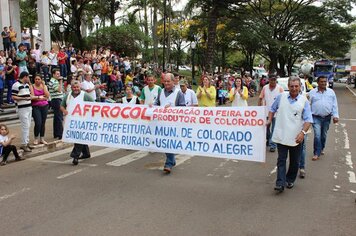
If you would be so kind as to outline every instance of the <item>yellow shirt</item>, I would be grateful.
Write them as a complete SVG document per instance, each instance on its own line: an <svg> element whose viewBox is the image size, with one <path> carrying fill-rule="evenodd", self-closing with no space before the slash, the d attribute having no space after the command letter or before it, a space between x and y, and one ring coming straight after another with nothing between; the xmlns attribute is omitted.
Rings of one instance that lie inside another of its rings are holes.
<svg viewBox="0 0 356 236"><path fill-rule="evenodd" d="M128 85L130 83L132 86L133 82L133 77L132 77L128 75L127 74L125 81L125 85Z"/></svg>
<svg viewBox="0 0 356 236"><path fill-rule="evenodd" d="M200 92L201 90L201 96L202 97L198 98L198 103L200 107L215 107L216 105L216 90L214 86L210 86L210 87L206 89L207 93L210 95L210 99L205 92L204 88L200 86L199 86L196 93L198 97L198 95Z"/></svg>

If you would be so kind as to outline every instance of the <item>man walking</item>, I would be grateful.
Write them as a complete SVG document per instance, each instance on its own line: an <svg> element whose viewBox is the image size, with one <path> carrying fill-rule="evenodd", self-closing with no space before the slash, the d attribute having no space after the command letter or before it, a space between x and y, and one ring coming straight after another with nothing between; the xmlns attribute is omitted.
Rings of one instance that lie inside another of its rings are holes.
<svg viewBox="0 0 356 236"><path fill-rule="evenodd" d="M162 106L166 108L168 107L181 106L185 106L184 94L178 89L175 88L174 83L174 75L171 73L167 73L164 77L163 84L164 82L164 89L159 93L154 105ZM166 159L163 171L168 174L170 173L172 169L176 164L175 158L175 154L171 153L166 153Z"/></svg>
<svg viewBox="0 0 356 236"><path fill-rule="evenodd" d="M263 86L262 90L259 97L258 105L260 106L265 105L267 110L267 115L273 103L278 95L284 92L283 88L279 85L278 86L275 75L269 77L269 84ZM273 117L271 123L267 128L266 137L270 152L275 152L277 145L272 141L272 137L275 124L275 117Z"/></svg>
<svg viewBox="0 0 356 236"><path fill-rule="evenodd" d="M76 103L80 101L87 101L94 102L94 101L90 96L90 95L83 91L81 91L81 86L79 81L75 80L74 79L71 83L71 93L66 94L63 99L60 109L63 114L68 115L67 106L71 103ZM72 151L70 155L73 159L72 163L74 164L72 165L78 165L78 159L83 159L90 158L90 155L89 146L85 144L81 144L75 143Z"/></svg>
<svg viewBox="0 0 356 236"><path fill-rule="evenodd" d="M275 127L272 138L273 142L277 143L278 150L277 173L276 185L274 189L279 192L283 192L285 186L288 188L293 188L298 172L299 164L302 148L302 143L305 135L310 126L313 121L309 103L306 97L300 94L301 83L300 78L295 77L291 77L288 81L289 94L283 93L277 96L271 107L268 118L267 125L271 124L274 115L277 111ZM286 170L286 162L289 151L289 164L288 173Z"/></svg>
<svg viewBox="0 0 356 236"><path fill-rule="evenodd" d="M31 152L31 148L29 146L29 134L31 122L32 112L31 98L29 82L30 81L28 72L24 71L25 72L21 72L19 79L16 83L13 84L12 89L12 98L15 102L17 107L18 115L21 123L22 139L22 144L20 148L27 152Z"/></svg>
<svg viewBox="0 0 356 236"><path fill-rule="evenodd" d="M60 71L56 68L53 72L53 76L50 80L48 84L48 89L50 94L51 100L51 106L53 110L54 114L53 121L53 135L55 139L62 139L63 127L63 114L60 109L60 107L63 97L63 81L61 76L60 78Z"/></svg>
<svg viewBox="0 0 356 236"><path fill-rule="evenodd" d="M320 156L324 154L324 150L328 131L331 119L333 116L333 124L337 123L339 119L337 99L335 93L332 89L327 88L327 79L324 75L317 78L318 87L310 91L309 95L310 99L311 107L314 123L313 122L314 138L314 155L312 159L314 161L318 160Z"/></svg>
<svg viewBox="0 0 356 236"><path fill-rule="evenodd" d="M158 97L158 95L161 91L163 89L159 86L155 84L156 80L154 76L152 74L148 74L147 77L146 82L147 80L147 85L143 88L140 96L140 100L141 104L150 105L152 105Z"/></svg>

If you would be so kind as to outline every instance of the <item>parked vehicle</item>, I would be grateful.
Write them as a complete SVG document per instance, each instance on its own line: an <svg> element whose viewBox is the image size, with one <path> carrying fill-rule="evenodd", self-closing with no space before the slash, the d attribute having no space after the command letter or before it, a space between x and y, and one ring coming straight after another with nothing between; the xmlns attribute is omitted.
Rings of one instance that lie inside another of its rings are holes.
<svg viewBox="0 0 356 236"><path fill-rule="evenodd" d="M269 77L268 76L268 74L266 70L262 67L253 67L252 73L252 77L257 78L255 77L260 78L263 76Z"/></svg>

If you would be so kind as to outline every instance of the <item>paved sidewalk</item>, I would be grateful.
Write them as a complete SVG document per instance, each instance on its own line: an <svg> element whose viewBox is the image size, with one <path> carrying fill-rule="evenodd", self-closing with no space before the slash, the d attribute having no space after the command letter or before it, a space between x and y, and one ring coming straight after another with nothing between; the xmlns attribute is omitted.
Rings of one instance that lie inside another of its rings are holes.
<svg viewBox="0 0 356 236"><path fill-rule="evenodd" d="M16 136L12 144L17 146L18 148L21 144L21 136L22 134L21 127L19 119L16 123L12 122L2 122L8 126L10 133L8 133ZM53 136L53 120L52 118L48 118L46 122L45 141L46 141L50 144L55 142L53 141L56 141ZM34 123L32 120L30 130L30 145L33 145L34 137ZM61 141L57 141L56 143L60 142Z"/></svg>

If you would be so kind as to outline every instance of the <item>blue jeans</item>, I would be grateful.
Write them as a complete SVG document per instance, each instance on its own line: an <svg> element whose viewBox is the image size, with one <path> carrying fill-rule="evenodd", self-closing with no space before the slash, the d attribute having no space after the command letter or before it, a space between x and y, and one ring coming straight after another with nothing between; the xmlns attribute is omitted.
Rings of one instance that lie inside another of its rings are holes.
<svg viewBox="0 0 356 236"><path fill-rule="evenodd" d="M172 167L176 165L175 154L170 153L166 153L166 159L164 167L172 168Z"/></svg>
<svg viewBox="0 0 356 236"><path fill-rule="evenodd" d="M7 79L6 81L7 89L7 103L14 103L13 99L12 98L12 87L15 82L15 80L11 80Z"/></svg>
<svg viewBox="0 0 356 236"><path fill-rule="evenodd" d="M60 66L60 72L61 76L66 78L67 76L67 69L66 64L62 64L58 65Z"/></svg>
<svg viewBox="0 0 356 236"><path fill-rule="evenodd" d="M276 149L277 145L277 144L272 141L272 137L275 125L275 119L276 121L275 117L272 118L272 122L267 128L267 133L266 133L268 144L270 148Z"/></svg>
<svg viewBox="0 0 356 236"><path fill-rule="evenodd" d="M314 155L319 156L320 156L321 152L325 147L326 140L327 136L327 132L329 128L331 117L331 115L324 117L317 116L313 115L313 119L314 123L312 124L314 131Z"/></svg>
<svg viewBox="0 0 356 236"><path fill-rule="evenodd" d="M34 128L34 137L36 138L40 137L43 138L45 134L45 127L48 111L48 105L44 105L46 106L33 106L32 112L32 116L34 120L35 125Z"/></svg>
<svg viewBox="0 0 356 236"><path fill-rule="evenodd" d="M285 186L287 181L289 183L293 183L296 179L298 172L299 163L302 149L302 144L298 144L297 146L288 146L280 144L277 144L278 150L277 171L277 176L276 185L279 186ZM288 171L287 173L286 166L286 162L288 155L288 151L289 153L289 166Z"/></svg>
<svg viewBox="0 0 356 236"><path fill-rule="evenodd" d="M306 149L306 143L308 139L307 133L306 135L305 133L304 138L302 145L302 149L299 165L299 169L305 169L305 165Z"/></svg>

